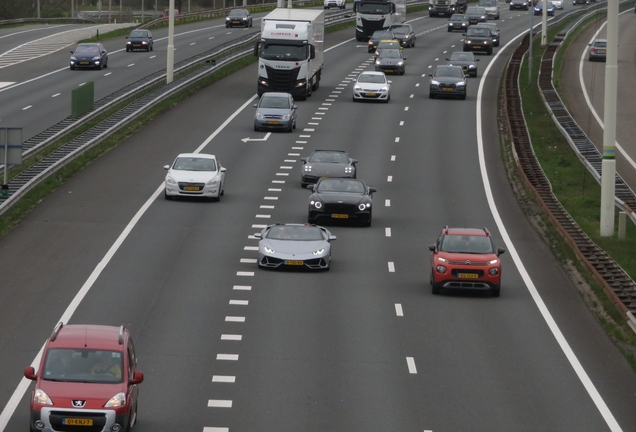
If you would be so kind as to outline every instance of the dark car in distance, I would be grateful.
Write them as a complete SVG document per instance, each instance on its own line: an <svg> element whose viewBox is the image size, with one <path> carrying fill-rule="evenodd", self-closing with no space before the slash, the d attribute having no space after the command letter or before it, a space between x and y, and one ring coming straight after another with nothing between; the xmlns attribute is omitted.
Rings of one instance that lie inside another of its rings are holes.
<svg viewBox="0 0 636 432"><path fill-rule="evenodd" d="M405 62L406 58L403 55L401 50L389 49L382 50L376 59L375 64L375 71L381 71L385 73L393 73L403 75L405 74Z"/></svg>
<svg viewBox="0 0 636 432"><path fill-rule="evenodd" d="M132 30L130 34L125 38L127 39L126 46L126 51L128 52L136 50L153 51L153 39L152 35L150 31L145 29L139 29L135 30Z"/></svg>
<svg viewBox="0 0 636 432"><path fill-rule="evenodd" d="M347 152L339 150L316 150L311 153L309 157L300 157L302 163L301 170L301 186L304 188L311 184L315 184L320 178L356 178L356 166L358 160L350 158Z"/></svg>
<svg viewBox="0 0 636 432"><path fill-rule="evenodd" d="M493 42L490 29L483 26L471 26L464 35L463 51L473 51L484 52L489 55L491 55L493 51Z"/></svg>
<svg viewBox="0 0 636 432"><path fill-rule="evenodd" d="M407 48L415 46L416 36L414 32L413 27L409 24L396 24L391 26L390 30L394 33L394 35L403 47Z"/></svg>
<svg viewBox="0 0 636 432"><path fill-rule="evenodd" d="M356 222L364 226L371 226L372 216L373 193L377 191L374 187L368 187L364 181L356 179L334 178L322 178L314 185L307 186L313 191L309 198L308 221L311 225L317 221L332 222Z"/></svg>
<svg viewBox="0 0 636 432"><path fill-rule="evenodd" d="M247 9L232 9L226 18L225 23L226 28L235 27L235 26L244 27L252 27L253 23L252 17L250 13Z"/></svg>
<svg viewBox="0 0 636 432"><path fill-rule="evenodd" d="M478 67L476 63L480 60L476 58L472 52L453 52L450 58L446 58L448 66L458 66L462 67L463 73L473 77L477 77L478 73Z"/></svg>
<svg viewBox="0 0 636 432"><path fill-rule="evenodd" d="M74 51L70 51L71 55L70 60L70 69L72 70L80 68L103 69L108 67L108 54L102 43L80 43Z"/></svg>
<svg viewBox="0 0 636 432"><path fill-rule="evenodd" d="M433 73L429 75L431 78L429 88L429 96L432 100L438 96L449 96L458 97L463 100L466 99L467 89L466 75L461 66L450 66L438 65Z"/></svg>
<svg viewBox="0 0 636 432"><path fill-rule="evenodd" d="M392 31L386 30L376 30L369 39L368 44L368 52L370 53L375 52L380 41L385 40L397 40L395 36Z"/></svg>
<svg viewBox="0 0 636 432"><path fill-rule="evenodd" d="M473 6L469 6L466 10L465 14L471 26L472 25L477 24L483 22L487 22L487 13L485 7Z"/></svg>
<svg viewBox="0 0 636 432"><path fill-rule="evenodd" d="M498 47L500 44L500 32L496 23L483 23L478 26L483 26L489 28L491 32L491 37L493 41L493 47Z"/></svg>
<svg viewBox="0 0 636 432"><path fill-rule="evenodd" d="M463 14L454 14L447 20L449 21L448 26L448 32L450 32L458 30L464 32L470 25L468 18Z"/></svg>
<svg viewBox="0 0 636 432"><path fill-rule="evenodd" d="M510 10L528 10L528 2L525 0L511 0L509 6Z"/></svg>

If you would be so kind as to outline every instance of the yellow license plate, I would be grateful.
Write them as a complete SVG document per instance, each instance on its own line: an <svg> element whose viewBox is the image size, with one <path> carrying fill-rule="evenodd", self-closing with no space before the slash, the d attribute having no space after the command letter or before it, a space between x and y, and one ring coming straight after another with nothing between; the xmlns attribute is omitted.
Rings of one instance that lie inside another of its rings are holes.
<svg viewBox="0 0 636 432"><path fill-rule="evenodd" d="M392 69L386 69L386 72L393 73L394 70Z"/></svg>
<svg viewBox="0 0 636 432"><path fill-rule="evenodd" d="M476 49L480 49L483 47L476 45L473 47Z"/></svg>
<svg viewBox="0 0 636 432"><path fill-rule="evenodd" d="M86 65L90 64L90 63L86 61L83 61L79 63L82 65Z"/></svg>
<svg viewBox="0 0 636 432"><path fill-rule="evenodd" d="M479 277L478 274L472 273L459 273L458 276L459 278L470 279L476 279Z"/></svg>
<svg viewBox="0 0 636 432"><path fill-rule="evenodd" d="M300 260L286 260L285 263L287 265L300 265L300 266L304 265L304 261Z"/></svg>
<svg viewBox="0 0 636 432"><path fill-rule="evenodd" d="M185 185L184 190L189 191L199 191L200 189L200 187L196 186L186 186Z"/></svg>
<svg viewBox="0 0 636 432"><path fill-rule="evenodd" d="M62 422L64 425L81 426L93 426L93 420L91 419L77 418L64 418Z"/></svg>
<svg viewBox="0 0 636 432"><path fill-rule="evenodd" d="M238 24L241 22L239 21L233 21L233 24Z"/></svg>
<svg viewBox="0 0 636 432"><path fill-rule="evenodd" d="M600 49L599 48L598 53L606 53L606 50L604 49Z"/></svg>
<svg viewBox="0 0 636 432"><path fill-rule="evenodd" d="M277 125L280 123L277 121L268 121L267 124L273 125Z"/></svg>
<svg viewBox="0 0 636 432"><path fill-rule="evenodd" d="M443 91L453 91L453 88L451 88L445 87L447 88L443 88Z"/></svg>
<svg viewBox="0 0 636 432"><path fill-rule="evenodd" d="M366 93L366 96L369 97L375 97L376 95L376 93Z"/></svg>
<svg viewBox="0 0 636 432"><path fill-rule="evenodd" d="M340 218L344 219L348 218L349 215L347 214L332 214L332 218Z"/></svg>

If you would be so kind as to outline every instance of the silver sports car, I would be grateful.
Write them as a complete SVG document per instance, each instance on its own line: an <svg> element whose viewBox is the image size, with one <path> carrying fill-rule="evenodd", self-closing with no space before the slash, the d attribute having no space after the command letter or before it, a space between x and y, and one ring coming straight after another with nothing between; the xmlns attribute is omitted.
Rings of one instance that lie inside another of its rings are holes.
<svg viewBox="0 0 636 432"><path fill-rule="evenodd" d="M258 263L259 267L270 268L294 268L299 269L304 268L314 270L329 270L331 258L331 246L330 242L336 239L328 230L320 226L309 224L276 224L268 226L254 236L259 239Z"/></svg>

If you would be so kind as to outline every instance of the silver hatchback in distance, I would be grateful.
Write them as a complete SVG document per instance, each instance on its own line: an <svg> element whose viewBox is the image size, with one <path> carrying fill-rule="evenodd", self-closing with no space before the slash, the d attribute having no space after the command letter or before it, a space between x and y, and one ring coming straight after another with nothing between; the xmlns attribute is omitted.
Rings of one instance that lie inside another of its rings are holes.
<svg viewBox="0 0 636 432"><path fill-rule="evenodd" d="M588 61L606 61L607 40L603 39L595 39L592 44L587 45L590 47L588 53Z"/></svg>

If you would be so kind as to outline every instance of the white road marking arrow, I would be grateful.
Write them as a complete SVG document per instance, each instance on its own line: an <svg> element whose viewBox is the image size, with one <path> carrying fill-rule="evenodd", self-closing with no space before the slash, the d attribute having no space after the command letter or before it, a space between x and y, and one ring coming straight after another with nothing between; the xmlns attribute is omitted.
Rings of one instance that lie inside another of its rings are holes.
<svg viewBox="0 0 636 432"><path fill-rule="evenodd" d="M271 134L271 132L268 132L265 136L264 138L257 139L253 138L249 138L249 137L241 139L241 141L245 142L250 141L266 141L269 137Z"/></svg>

